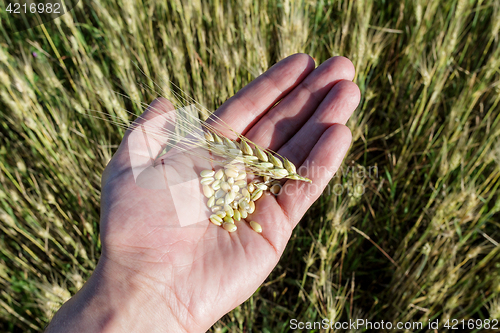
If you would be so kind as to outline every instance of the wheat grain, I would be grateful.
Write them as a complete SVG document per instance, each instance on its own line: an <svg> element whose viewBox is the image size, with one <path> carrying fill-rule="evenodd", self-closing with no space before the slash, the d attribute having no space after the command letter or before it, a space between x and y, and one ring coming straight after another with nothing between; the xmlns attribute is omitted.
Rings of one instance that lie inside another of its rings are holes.
<svg viewBox="0 0 500 333"><path fill-rule="evenodd" d="M235 224L231 223L223 223L222 225L225 230L231 233L232 232L233 232L237 230L237 226Z"/></svg>
<svg viewBox="0 0 500 333"><path fill-rule="evenodd" d="M268 160L267 154L264 153L260 148L256 146L254 149L254 153L257 158L261 161L263 162L267 162Z"/></svg>
<svg viewBox="0 0 500 333"><path fill-rule="evenodd" d="M240 143L240 148L244 154L249 155L253 155L253 151L249 144L245 141L247 140L242 140Z"/></svg>
<svg viewBox="0 0 500 333"><path fill-rule="evenodd" d="M236 221L240 221L241 219L241 214L239 210L238 209L234 209L233 219Z"/></svg>
<svg viewBox="0 0 500 333"><path fill-rule="evenodd" d="M220 186L220 187L223 191L227 193L228 192L231 190L231 186L230 184L226 182L222 182Z"/></svg>
<svg viewBox="0 0 500 333"><path fill-rule="evenodd" d="M206 197L209 198L214 195L214 191L211 187L207 185L203 185L203 192Z"/></svg>
<svg viewBox="0 0 500 333"><path fill-rule="evenodd" d="M229 180L229 179L233 179L233 182L235 177L238 177L238 171L234 169L230 168L229 168L225 170L225 175L228 177L228 182Z"/></svg>
<svg viewBox="0 0 500 333"><path fill-rule="evenodd" d="M215 175L215 171L211 170L203 170L202 172L201 170L200 176L203 177L211 177Z"/></svg>
<svg viewBox="0 0 500 333"><path fill-rule="evenodd" d="M295 174L297 173L295 165L288 160L289 159L284 159L284 161L283 163L286 170L291 174Z"/></svg>
<svg viewBox="0 0 500 333"><path fill-rule="evenodd" d="M247 188L243 188L241 192L243 197L245 198L249 197L247 198L250 199L250 193Z"/></svg>
<svg viewBox="0 0 500 333"><path fill-rule="evenodd" d="M210 216L209 220L214 224L218 226L221 226L222 222L222 218L219 216L215 214L214 214Z"/></svg>
<svg viewBox="0 0 500 333"><path fill-rule="evenodd" d="M205 177L201 179L200 183L203 185L209 185L213 182L214 182L215 179L212 177Z"/></svg>
<svg viewBox="0 0 500 333"><path fill-rule="evenodd" d="M250 221L250 225L253 230L258 233L262 233L262 228L260 224L254 221Z"/></svg>
<svg viewBox="0 0 500 333"><path fill-rule="evenodd" d="M268 157L270 162L276 167L279 168L283 168L283 164L281 160L280 160L270 153L268 153Z"/></svg>
<svg viewBox="0 0 500 333"><path fill-rule="evenodd" d="M255 203L254 201L251 201L248 203L249 209L247 210L248 214L252 214L254 213L256 208Z"/></svg>
<svg viewBox="0 0 500 333"><path fill-rule="evenodd" d="M217 190L220 189L221 184L221 180L215 180L212 184L211 186L213 190Z"/></svg>
<svg viewBox="0 0 500 333"><path fill-rule="evenodd" d="M244 209L241 208L237 210L241 213L240 214L242 219L246 219L248 215L248 212Z"/></svg>
<svg viewBox="0 0 500 333"><path fill-rule="evenodd" d="M215 174L215 176L214 174L215 179L220 180L222 180L224 176L224 171L223 169L219 169Z"/></svg>
<svg viewBox="0 0 500 333"><path fill-rule="evenodd" d="M237 181L233 184L235 185L242 189L246 188L247 184L247 181L243 179Z"/></svg>
<svg viewBox="0 0 500 333"><path fill-rule="evenodd" d="M253 192L251 196L251 200L254 201L258 200L262 195L263 194L263 190L261 189L257 189L257 190Z"/></svg>
<svg viewBox="0 0 500 333"><path fill-rule="evenodd" d="M247 176L246 172L244 171L240 171L239 175L234 179L237 181L246 180Z"/></svg>
<svg viewBox="0 0 500 333"><path fill-rule="evenodd" d="M238 209L238 203L236 200L231 203L231 207L234 209Z"/></svg>
<svg viewBox="0 0 500 333"><path fill-rule="evenodd" d="M265 191L269 188L268 187L266 184L262 183L255 183L255 187L258 187L256 188L263 190L261 191Z"/></svg>
<svg viewBox="0 0 500 333"><path fill-rule="evenodd" d="M246 210L247 212L250 207L248 202L244 200L242 200L239 202L239 206L240 208Z"/></svg>
<svg viewBox="0 0 500 333"><path fill-rule="evenodd" d="M226 216L233 217L234 213L234 212L233 208L229 205L225 205L224 208L224 209L226 212Z"/></svg>
<svg viewBox="0 0 500 333"><path fill-rule="evenodd" d="M215 198L217 199L222 198L224 197L226 192L222 189L220 189L216 191L215 194Z"/></svg>
<svg viewBox="0 0 500 333"><path fill-rule="evenodd" d="M225 217L226 216L226 212L222 210L219 210L219 211L215 213L215 214L221 218L221 219Z"/></svg>
<svg viewBox="0 0 500 333"><path fill-rule="evenodd" d="M224 220L225 223L229 223L234 224L234 221L232 217L226 215L223 220Z"/></svg>

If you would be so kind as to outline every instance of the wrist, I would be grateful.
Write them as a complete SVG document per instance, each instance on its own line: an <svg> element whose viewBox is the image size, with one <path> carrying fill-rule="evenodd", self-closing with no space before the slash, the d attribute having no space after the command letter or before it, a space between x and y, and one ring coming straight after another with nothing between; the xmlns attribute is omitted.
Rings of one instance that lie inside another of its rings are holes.
<svg viewBox="0 0 500 333"><path fill-rule="evenodd" d="M171 295L153 290L149 281L139 279L140 275L113 267L114 265L102 258L92 275L79 292L61 307L54 317L47 329L46 333L59 332L159 332L187 332L168 304L175 304Z"/></svg>

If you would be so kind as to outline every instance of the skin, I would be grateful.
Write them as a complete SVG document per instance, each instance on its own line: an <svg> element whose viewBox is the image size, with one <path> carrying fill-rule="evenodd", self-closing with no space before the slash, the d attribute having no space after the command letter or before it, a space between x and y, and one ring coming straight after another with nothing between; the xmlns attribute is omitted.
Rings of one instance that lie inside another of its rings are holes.
<svg viewBox="0 0 500 333"><path fill-rule="evenodd" d="M313 58L304 54L295 54L279 62L241 90L218 109L215 113L233 129L263 147L269 148L290 159L299 169L299 174L312 179L312 184L290 180L284 184L284 191L276 197L268 194L256 202L256 212L246 219L258 221L264 230L261 234L255 233L245 221L237 222L238 231L231 233L206 221L187 227L179 227L169 190L139 188L135 183L130 162L134 154L147 159L147 151L156 156L162 149L161 144L152 144L147 147L136 141L132 150L128 141L130 130L104 172L102 180L101 228L102 254L96 269L82 289L58 310L46 332L204 332L225 314L249 298L264 281L279 261L294 228L308 209L319 196L340 165L351 143L351 131L344 125L359 103L360 95L358 87L353 83L354 67L348 59L341 57L330 58L315 69ZM140 124L163 112L171 110L173 106L165 99L161 98L154 101L136 123ZM179 160L180 169L195 168L193 161Z"/></svg>

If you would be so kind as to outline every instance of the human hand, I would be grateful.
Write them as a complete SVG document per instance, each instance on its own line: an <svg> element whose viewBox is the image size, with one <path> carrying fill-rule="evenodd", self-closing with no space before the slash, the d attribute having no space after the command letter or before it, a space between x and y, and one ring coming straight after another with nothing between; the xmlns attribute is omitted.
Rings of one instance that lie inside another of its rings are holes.
<svg viewBox="0 0 500 333"><path fill-rule="evenodd" d="M217 110L216 114L232 128L260 146L274 150L298 166L300 174L311 179L312 184L289 180L284 185L284 189L279 196L266 195L256 202L256 212L247 218L259 222L263 228L262 234L255 233L244 221L236 222L238 230L231 234L207 221L183 227L179 225L170 191L163 189L149 189L137 186L130 162L133 154L158 156L162 149L160 145L144 146L138 141L129 140L130 130L104 172L102 183L101 228L102 254L96 271L79 293L62 307L49 327L49 331L58 331L73 318L72 331L88 331L181 332L203 332L225 314L246 300L262 283L276 265L295 227L307 210L319 196L340 165L351 142L351 134L345 124L359 102L359 88L350 81L354 76L354 69L350 61L342 57L330 58L315 70L313 60L305 54L296 54L281 61L237 93ZM161 112L168 112L173 108L166 99L156 99L137 122L146 121ZM196 167L187 161L181 168Z"/></svg>

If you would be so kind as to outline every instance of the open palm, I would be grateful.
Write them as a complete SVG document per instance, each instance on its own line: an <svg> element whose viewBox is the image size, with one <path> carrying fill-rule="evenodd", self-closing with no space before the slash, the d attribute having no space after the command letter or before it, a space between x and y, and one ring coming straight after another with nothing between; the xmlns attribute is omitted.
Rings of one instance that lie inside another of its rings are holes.
<svg viewBox="0 0 500 333"><path fill-rule="evenodd" d="M353 82L354 70L349 60L341 57L331 58L315 69L313 59L303 54L296 54L281 61L240 91L217 110L216 114L232 128L260 146L271 149L286 157L297 166L305 165L298 172L312 180L312 184L291 180L285 183L283 192L276 197L268 194L256 202L256 212L246 219L260 222L264 231L260 234L256 233L244 221L236 222L237 232L230 233L206 220L183 227L179 224L171 193L168 189L154 189L138 186L130 162L134 154L146 159L159 154L162 147L154 144L147 146L129 139L130 130L103 175L101 213L102 261L107 262L105 274L118 276L129 285L151 298L155 305L148 308L171 313L176 319L176 325L187 331L205 331L218 319L251 296L276 265L289 239L293 229L310 206L318 197L339 166L350 144L351 138L349 129L344 125L359 102L359 90ZM168 101L160 98L153 102L137 123L145 121L161 112L168 112L172 107ZM200 166L187 156L178 158L178 167L172 166L166 177L177 172L191 172L197 175ZM162 315L154 315L159 321Z"/></svg>

